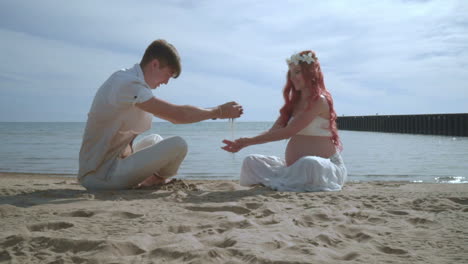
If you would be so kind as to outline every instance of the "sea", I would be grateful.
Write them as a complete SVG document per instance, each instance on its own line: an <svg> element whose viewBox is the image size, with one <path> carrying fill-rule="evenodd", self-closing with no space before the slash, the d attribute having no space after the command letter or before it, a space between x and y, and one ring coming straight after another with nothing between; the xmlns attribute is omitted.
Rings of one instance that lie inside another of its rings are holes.
<svg viewBox="0 0 468 264"><path fill-rule="evenodd" d="M440 183L468 183L468 137L460 137L353 131L340 130L339 132L344 148L341 154L348 170L348 181L358 182L375 181L398 181ZM178 177L183 179L222 180L235 180L239 178L239 174L244 157L250 154L272 155L284 158L284 151L287 145L287 140L252 146L246 148L235 154L229 153L221 149L223 139L231 140L240 137L253 136L267 130L272 126L272 122L247 122L217 121L183 125L176 125L166 122L155 122L150 130L143 134L157 133L164 138L177 135L183 137L189 145L188 155L180 167ZM78 171L78 159L81 142L85 126L85 122L0 122L0 172L17 173L29 173L75 177Z"/></svg>

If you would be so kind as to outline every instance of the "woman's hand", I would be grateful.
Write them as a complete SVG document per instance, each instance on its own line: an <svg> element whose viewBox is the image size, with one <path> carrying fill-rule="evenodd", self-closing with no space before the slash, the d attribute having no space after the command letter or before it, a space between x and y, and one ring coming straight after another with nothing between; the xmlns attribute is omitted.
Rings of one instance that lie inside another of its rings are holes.
<svg viewBox="0 0 468 264"><path fill-rule="evenodd" d="M249 139L247 138L239 138L234 141L226 140L221 141L226 144L225 146L221 147L223 149L229 152L230 152L234 153L239 151L243 148L248 146L249 145L248 143Z"/></svg>

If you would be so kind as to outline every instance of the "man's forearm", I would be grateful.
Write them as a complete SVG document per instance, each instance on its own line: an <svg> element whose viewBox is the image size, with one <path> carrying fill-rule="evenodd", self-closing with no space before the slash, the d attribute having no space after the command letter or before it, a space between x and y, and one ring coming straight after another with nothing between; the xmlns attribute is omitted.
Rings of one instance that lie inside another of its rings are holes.
<svg viewBox="0 0 468 264"><path fill-rule="evenodd" d="M201 108L190 105L176 105L154 97L142 103L137 103L136 106L142 110L151 113L155 116L175 124L185 124L198 122L209 119L222 118L236 118L240 116L243 111L241 106L234 102L229 102L214 108Z"/></svg>
<svg viewBox="0 0 468 264"><path fill-rule="evenodd" d="M210 109L201 108L189 105L183 105L178 107L177 111L179 111L176 116L177 116L173 123L182 124L194 123L199 122L205 120L217 118L220 116L220 112L219 108L208 108Z"/></svg>

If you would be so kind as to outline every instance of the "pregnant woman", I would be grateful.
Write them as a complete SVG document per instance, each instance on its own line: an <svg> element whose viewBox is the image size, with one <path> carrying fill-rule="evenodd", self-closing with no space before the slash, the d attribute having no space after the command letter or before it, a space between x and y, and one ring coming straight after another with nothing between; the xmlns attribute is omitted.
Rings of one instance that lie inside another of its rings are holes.
<svg viewBox="0 0 468 264"><path fill-rule="evenodd" d="M332 96L325 86L319 61L313 51L307 50L291 56L287 61L289 69L287 75L287 79L283 93L285 104L280 110L280 115L270 130L253 137L240 138L234 141L224 140L225 145L223 149L230 152L236 152L248 146L286 139L290 139L285 152L285 160L278 157L255 154L246 157L242 166L240 178L240 184L246 186L257 184L262 184L280 191L337 191L341 189L347 177L347 171L340 154L342 146L337 130L336 121L337 116L333 106Z"/></svg>

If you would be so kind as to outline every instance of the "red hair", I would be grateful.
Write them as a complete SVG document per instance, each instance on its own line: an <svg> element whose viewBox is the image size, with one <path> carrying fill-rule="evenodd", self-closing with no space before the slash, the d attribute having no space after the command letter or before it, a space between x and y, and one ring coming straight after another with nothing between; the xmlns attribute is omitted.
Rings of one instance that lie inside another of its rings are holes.
<svg viewBox="0 0 468 264"><path fill-rule="evenodd" d="M329 125L332 135L330 138L338 150L342 151L343 147L337 131L337 125L336 123L337 115L334 109L332 96L325 86L322 72L317 58L314 52L310 50L299 52L300 55L312 53L312 56L315 61L313 63L309 64L303 61L299 61L299 63L306 87L310 90L310 99L308 109L311 109L313 103L322 95L325 97L328 103L330 114ZM292 114L294 105L299 101L300 95L300 91L295 89L290 77L290 71L288 70L286 83L283 90L283 95L285 103L280 110L280 116L282 125L286 125L290 119Z"/></svg>

